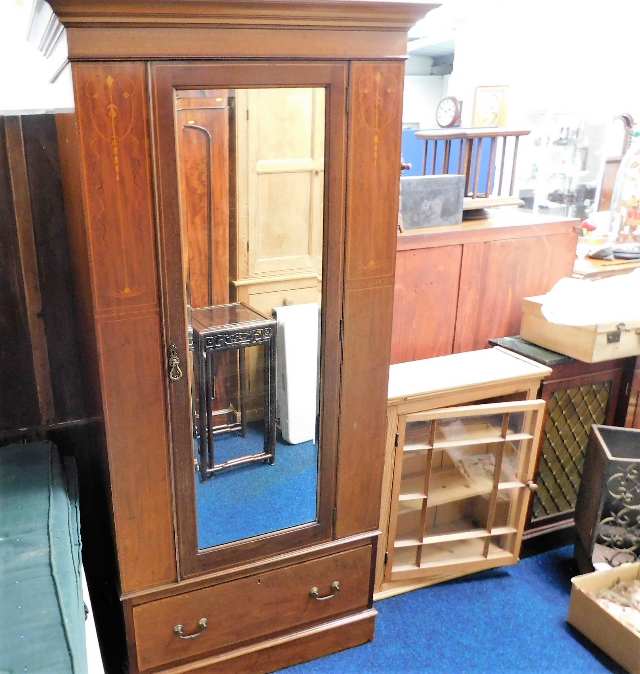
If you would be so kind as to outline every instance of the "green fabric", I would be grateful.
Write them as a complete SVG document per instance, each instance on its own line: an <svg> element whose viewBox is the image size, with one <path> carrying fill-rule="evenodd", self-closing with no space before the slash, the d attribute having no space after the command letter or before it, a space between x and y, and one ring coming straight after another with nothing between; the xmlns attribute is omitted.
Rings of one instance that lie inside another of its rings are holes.
<svg viewBox="0 0 640 674"><path fill-rule="evenodd" d="M82 596L79 515L75 466L71 460L62 464L57 448L48 441L0 447L0 673L87 674L85 641L84 606Z"/></svg>

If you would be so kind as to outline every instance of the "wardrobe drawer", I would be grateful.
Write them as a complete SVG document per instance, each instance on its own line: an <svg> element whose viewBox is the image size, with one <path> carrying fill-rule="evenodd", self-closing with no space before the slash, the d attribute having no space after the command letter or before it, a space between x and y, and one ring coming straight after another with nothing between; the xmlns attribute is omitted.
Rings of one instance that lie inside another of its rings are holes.
<svg viewBox="0 0 640 674"><path fill-rule="evenodd" d="M365 546L357 549L244 578L215 586L151 602L133 609L133 621L139 670L145 670L178 660L192 657L245 641L256 639L366 607L369 599L372 546ZM335 582L339 583L339 590L335 591Z"/></svg>

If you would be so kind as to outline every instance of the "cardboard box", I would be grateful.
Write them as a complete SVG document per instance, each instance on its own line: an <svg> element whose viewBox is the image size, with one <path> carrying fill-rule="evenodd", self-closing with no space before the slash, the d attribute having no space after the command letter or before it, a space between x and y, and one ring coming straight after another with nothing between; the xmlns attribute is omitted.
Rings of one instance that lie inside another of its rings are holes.
<svg viewBox="0 0 640 674"><path fill-rule="evenodd" d="M600 606L593 596L598 590L611 587L618 579L631 580L640 578L640 562L573 577L568 622L625 669L632 674L640 674L640 636L619 621L610 613Z"/></svg>
<svg viewBox="0 0 640 674"><path fill-rule="evenodd" d="M614 325L568 326L551 323L542 315L542 306L545 296L523 298L523 311L520 334L522 338L532 343L569 356L586 363L594 363L608 360L640 355L640 323Z"/></svg>

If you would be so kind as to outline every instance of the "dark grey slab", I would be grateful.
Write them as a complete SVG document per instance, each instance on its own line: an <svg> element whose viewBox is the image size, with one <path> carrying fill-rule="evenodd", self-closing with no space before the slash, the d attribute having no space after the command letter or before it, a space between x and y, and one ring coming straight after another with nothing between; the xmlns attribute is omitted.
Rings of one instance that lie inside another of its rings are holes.
<svg viewBox="0 0 640 674"><path fill-rule="evenodd" d="M462 219L465 178L464 175L449 174L445 175L401 177L400 182L400 214L401 226L404 231L421 228L460 224Z"/></svg>

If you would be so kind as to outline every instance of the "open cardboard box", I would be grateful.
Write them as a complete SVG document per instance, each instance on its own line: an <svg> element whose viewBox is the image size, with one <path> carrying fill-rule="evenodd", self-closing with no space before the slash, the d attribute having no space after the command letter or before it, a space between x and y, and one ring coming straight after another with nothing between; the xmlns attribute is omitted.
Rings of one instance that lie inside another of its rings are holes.
<svg viewBox="0 0 640 674"><path fill-rule="evenodd" d="M571 598L568 622L572 625L631 674L640 674L640 636L599 605L593 596L598 590L611 587L619 578L626 581L640 578L640 561L632 564L624 564L620 566L579 576L572 578Z"/></svg>

